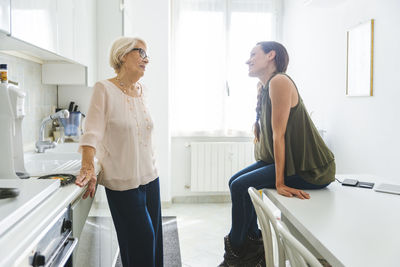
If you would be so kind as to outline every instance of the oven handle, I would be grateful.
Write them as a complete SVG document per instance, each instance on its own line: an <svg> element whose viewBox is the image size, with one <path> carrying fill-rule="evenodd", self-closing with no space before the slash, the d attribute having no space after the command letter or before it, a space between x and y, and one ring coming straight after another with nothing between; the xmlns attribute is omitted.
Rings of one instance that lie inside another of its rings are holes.
<svg viewBox="0 0 400 267"><path fill-rule="evenodd" d="M78 242L78 238L70 237L66 240L66 241L63 246L64 246L63 249L61 249L49 266L52 267L60 266L64 266L70 257L74 250Z"/></svg>

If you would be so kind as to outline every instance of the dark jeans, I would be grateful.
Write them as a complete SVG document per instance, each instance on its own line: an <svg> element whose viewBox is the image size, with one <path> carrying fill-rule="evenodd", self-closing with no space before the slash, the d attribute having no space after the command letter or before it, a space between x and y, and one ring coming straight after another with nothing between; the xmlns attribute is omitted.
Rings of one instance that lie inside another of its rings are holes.
<svg viewBox="0 0 400 267"><path fill-rule="evenodd" d="M268 188L275 188L275 164L268 164L262 161L259 161L240 171L231 178L229 182L232 204L232 227L229 235L232 245L236 248L240 248L244 243L246 236L254 237L258 237L261 235L257 225L257 217L248 192L248 187L253 187L257 189ZM321 185L315 185L307 182L297 175L285 177L284 181L287 186L299 189L320 189L325 187L329 184Z"/></svg>
<svg viewBox="0 0 400 267"><path fill-rule="evenodd" d="M117 234L122 263L124 267L163 267L163 249L161 211L160 199L159 178L158 178L147 184L134 189L123 191L116 191L106 188L106 193L110 209Z"/></svg>

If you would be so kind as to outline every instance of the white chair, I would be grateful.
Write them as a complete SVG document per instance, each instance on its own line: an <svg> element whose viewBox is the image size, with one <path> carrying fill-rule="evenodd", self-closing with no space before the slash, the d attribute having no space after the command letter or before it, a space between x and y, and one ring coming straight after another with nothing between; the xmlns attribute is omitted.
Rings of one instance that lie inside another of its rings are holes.
<svg viewBox="0 0 400 267"><path fill-rule="evenodd" d="M278 231L281 241L283 244L286 256L290 263L290 267L322 267L321 263L318 260L310 251L291 234L283 223L278 221L277 226Z"/></svg>
<svg viewBox="0 0 400 267"><path fill-rule="evenodd" d="M263 201L259 192L255 188L251 187L247 189L253 203L261 228L264 247L266 264L266 267L275 267L275 261L273 256L274 248L272 234L274 232L277 242L277 246L274 250L278 252L278 267L285 267L285 261L284 248L278 235L277 223L278 221L276 217L274 216L272 211Z"/></svg>

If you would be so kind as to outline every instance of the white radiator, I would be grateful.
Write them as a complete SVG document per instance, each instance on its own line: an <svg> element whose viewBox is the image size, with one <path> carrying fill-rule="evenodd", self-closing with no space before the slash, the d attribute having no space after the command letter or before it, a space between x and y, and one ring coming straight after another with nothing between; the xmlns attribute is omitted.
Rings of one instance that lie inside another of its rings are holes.
<svg viewBox="0 0 400 267"><path fill-rule="evenodd" d="M233 174L255 162L253 152L253 142L190 142L191 152L191 191L202 192L224 192L229 191L228 183Z"/></svg>

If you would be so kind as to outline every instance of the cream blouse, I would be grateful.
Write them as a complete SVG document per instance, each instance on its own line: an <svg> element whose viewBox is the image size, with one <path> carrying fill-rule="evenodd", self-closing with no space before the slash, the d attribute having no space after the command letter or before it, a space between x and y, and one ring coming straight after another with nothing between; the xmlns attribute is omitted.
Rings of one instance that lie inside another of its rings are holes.
<svg viewBox="0 0 400 267"><path fill-rule="evenodd" d="M81 136L79 148L81 152L81 146L90 146L96 148L96 156L102 167L102 171L99 176L98 182L111 190L120 190L118 191L133 189L150 182L159 177L155 164L154 152L152 146L152 140L153 122L143 100L143 91L140 97L132 97L122 92L118 87L108 80L104 80L96 83L94 87L90 105L85 121L84 134Z"/></svg>

